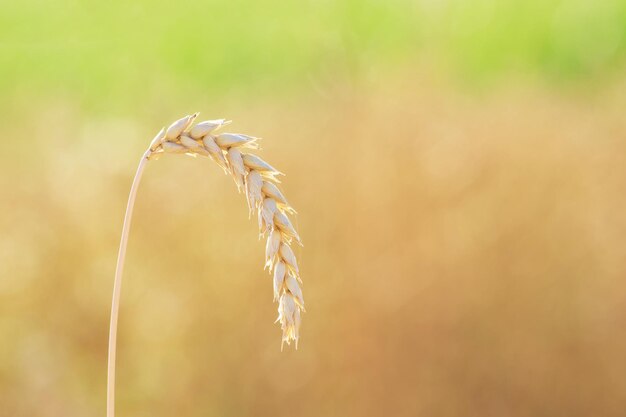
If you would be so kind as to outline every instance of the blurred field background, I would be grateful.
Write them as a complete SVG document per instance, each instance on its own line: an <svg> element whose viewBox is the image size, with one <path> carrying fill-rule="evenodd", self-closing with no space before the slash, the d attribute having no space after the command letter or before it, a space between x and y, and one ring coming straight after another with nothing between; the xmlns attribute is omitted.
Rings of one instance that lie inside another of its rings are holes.
<svg viewBox="0 0 626 417"><path fill-rule="evenodd" d="M149 164L138 196L123 288L118 359L117 411L119 416L454 416L624 416L626 399L626 1L401 1L210 1L64 2L0 0L0 186L0 417L104 416L108 322L116 253L127 195L138 159L157 129L188 112L201 111L201 118L232 118L232 130L264 137L262 156L287 174L283 189L299 212L297 224L306 245L300 252L307 306L299 351L281 351L269 276L262 269L264 247L231 180L209 161L172 157Z"/></svg>

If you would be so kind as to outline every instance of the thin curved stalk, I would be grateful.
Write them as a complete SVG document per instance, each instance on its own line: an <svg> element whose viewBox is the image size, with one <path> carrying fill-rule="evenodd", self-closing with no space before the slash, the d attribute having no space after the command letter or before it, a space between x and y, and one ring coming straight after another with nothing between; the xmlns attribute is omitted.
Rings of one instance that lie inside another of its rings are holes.
<svg viewBox="0 0 626 417"><path fill-rule="evenodd" d="M115 275L111 310L109 336L108 353L107 388L107 417L114 417L115 395L115 376L116 354L116 344L121 288L123 270L133 210L139 184L147 161L151 152L149 148L141 158L132 184L125 214L119 250Z"/></svg>

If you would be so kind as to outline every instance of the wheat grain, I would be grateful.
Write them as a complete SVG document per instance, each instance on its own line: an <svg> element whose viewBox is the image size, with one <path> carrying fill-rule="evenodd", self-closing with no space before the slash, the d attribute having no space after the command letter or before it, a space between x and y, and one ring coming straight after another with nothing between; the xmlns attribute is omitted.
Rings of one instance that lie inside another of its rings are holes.
<svg viewBox="0 0 626 417"><path fill-rule="evenodd" d="M231 122L224 119L208 120L192 126L198 112L179 119L166 128L161 129L151 142L141 159L131 188L124 220L115 275L110 324L108 355L107 388L107 417L114 417L116 343L122 275L133 209L139 183L147 161L157 159L166 153L209 157L233 177L239 191L244 190L250 214L256 211L259 223L260 236L267 237L265 256L265 266L273 275L274 301L278 301L278 318L282 331L281 347L294 341L297 349L301 314L304 310L304 301L300 286L301 280L296 258L290 246L294 240L301 245L301 239L286 214L296 213L275 183L279 183L277 176L284 175L259 157L241 150L258 149L258 138L238 133L214 133Z"/></svg>

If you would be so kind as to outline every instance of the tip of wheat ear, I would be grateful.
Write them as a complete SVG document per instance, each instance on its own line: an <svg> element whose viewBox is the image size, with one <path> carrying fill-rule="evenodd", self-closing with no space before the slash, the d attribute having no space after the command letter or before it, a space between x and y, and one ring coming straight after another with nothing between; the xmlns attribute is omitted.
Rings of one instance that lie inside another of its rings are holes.
<svg viewBox="0 0 626 417"><path fill-rule="evenodd" d="M296 257L291 247L292 241L302 244L299 235L289 219L288 214L294 214L295 210L290 205L276 184L280 182L276 177L283 174L271 165L256 155L246 152L250 149L258 149L258 138L239 133L215 133L232 121L221 119L208 120L192 125L199 113L186 116L172 123L169 127L161 129L151 142L145 158L154 160L167 153L209 157L231 175L237 187L245 193L250 212L257 214L261 236L267 235L265 265L273 274L274 299L278 302L278 321L282 329L282 345L294 341L297 349L301 316L304 311L304 301L300 285L301 279Z"/></svg>

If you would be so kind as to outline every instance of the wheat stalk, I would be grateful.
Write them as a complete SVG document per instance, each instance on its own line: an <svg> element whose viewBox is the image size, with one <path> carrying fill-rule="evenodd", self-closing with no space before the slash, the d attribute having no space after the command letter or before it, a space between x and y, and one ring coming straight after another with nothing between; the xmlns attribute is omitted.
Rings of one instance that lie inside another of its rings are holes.
<svg viewBox="0 0 626 417"><path fill-rule="evenodd" d="M194 113L178 120L157 134L142 157L132 184L124 220L115 276L109 334L107 386L107 417L114 417L115 366L117 329L122 275L133 209L139 183L147 162L160 158L163 154L170 153L210 157L232 176L239 190L244 190L247 200L250 214L257 212L260 236L267 237L265 256L265 265L273 276L274 301L278 301L278 317L282 330L281 350L284 343L290 344L294 340L297 349L301 316L304 306L299 269L291 244L295 242L301 245L301 241L287 214L294 214L295 210L290 205L276 184L280 182L277 177L283 174L257 156L246 152L250 149L258 149L258 138L236 133L215 133L221 127L231 122L223 119L205 121L192 126L198 114Z"/></svg>

